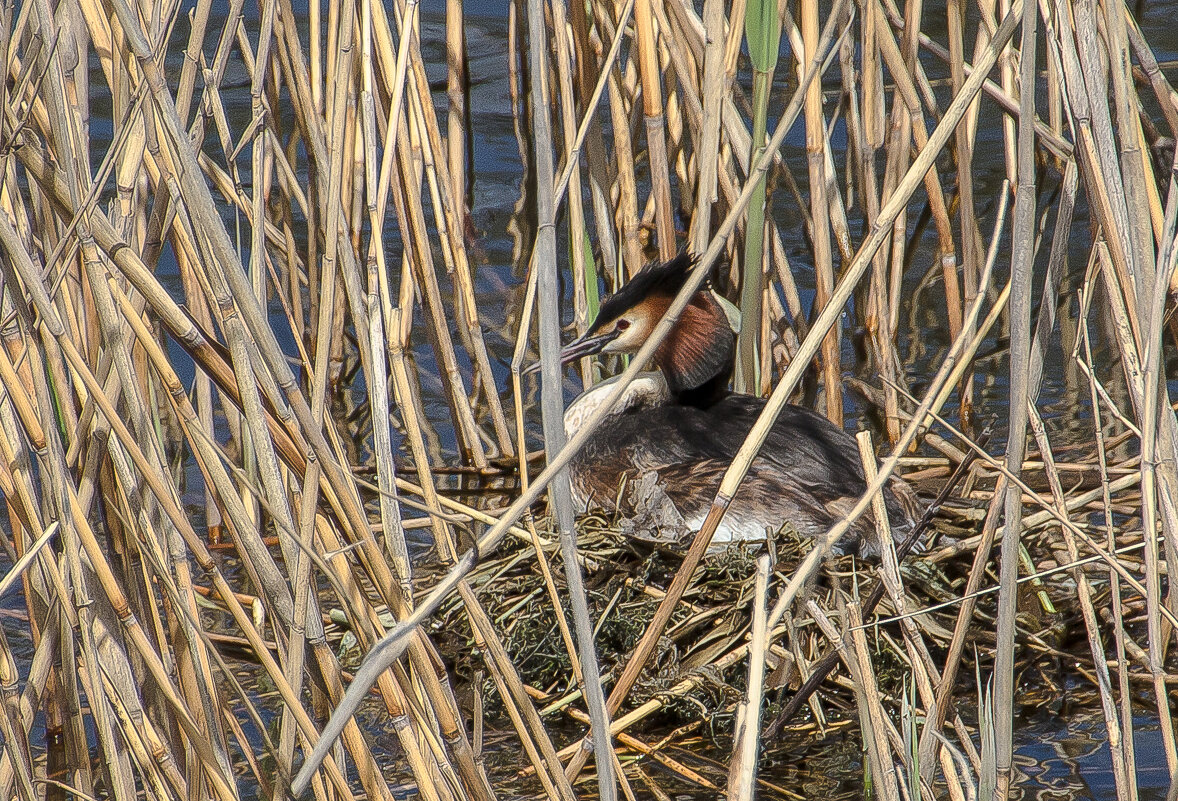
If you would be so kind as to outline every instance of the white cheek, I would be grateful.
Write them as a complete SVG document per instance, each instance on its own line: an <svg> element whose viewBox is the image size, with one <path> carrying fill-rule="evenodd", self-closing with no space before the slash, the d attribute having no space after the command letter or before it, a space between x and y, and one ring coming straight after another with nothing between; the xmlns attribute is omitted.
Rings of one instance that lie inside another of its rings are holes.
<svg viewBox="0 0 1178 801"><path fill-rule="evenodd" d="M642 337L638 326L632 325L616 338L606 345L603 351L608 352L634 352L642 345Z"/></svg>

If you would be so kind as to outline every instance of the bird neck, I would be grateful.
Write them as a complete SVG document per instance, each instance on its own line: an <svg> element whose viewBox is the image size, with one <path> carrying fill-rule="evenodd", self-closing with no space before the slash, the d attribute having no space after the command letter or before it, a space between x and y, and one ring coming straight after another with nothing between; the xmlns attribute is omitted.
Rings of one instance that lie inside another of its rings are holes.
<svg viewBox="0 0 1178 801"><path fill-rule="evenodd" d="M670 393L681 402L686 402L690 405L705 405L716 400L726 389L733 370L735 338L722 309L709 293L701 292L696 295L684 310L675 328L655 353L654 363L665 374Z"/></svg>
<svg viewBox="0 0 1178 801"><path fill-rule="evenodd" d="M675 400L679 405L695 407L701 409L707 409L730 394L729 385L733 375L733 366L730 362L727 368L723 370L697 387L680 390L675 396Z"/></svg>

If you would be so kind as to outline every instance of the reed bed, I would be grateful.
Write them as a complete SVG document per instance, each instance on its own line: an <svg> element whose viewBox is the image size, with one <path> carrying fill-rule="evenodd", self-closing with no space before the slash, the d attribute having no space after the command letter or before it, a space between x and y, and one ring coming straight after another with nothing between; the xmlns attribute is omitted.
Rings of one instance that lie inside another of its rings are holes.
<svg viewBox="0 0 1178 801"><path fill-rule="evenodd" d="M312 2L303 17L288 3L33 3L0 4L0 160L0 488L6 501L0 798L365 798L666 797L665 786L713 797L797 797L780 776L758 767L780 739L858 727L872 793L884 799L1006 797L1011 784L1016 711L1060 696L1064 663L1106 723L1118 799L1137 797L1134 715L1157 716L1169 775L1178 771L1170 705L1178 606L1167 575L1178 544L1178 430L1174 410L1178 99L1130 4L1089 2L904 4L887 1L510 3L503 60L523 164L513 242L519 301L498 329L477 276L493 272L474 228L471 83L462 0L447 0L439 60L431 63L418 2ZM574 517L563 468L601 417L565 443L558 350L562 328L583 332L602 296L644 265L688 248L700 258L691 280L623 377L632 379L706 278L739 309L738 388L771 399L725 478L704 527L671 553L625 536L626 520ZM774 416L788 400L813 403L841 424L851 401L879 423L859 440L871 486L849 516L818 543L783 534L766 545L708 555L713 531ZM932 498L949 486L922 554L904 560L887 547L880 565L825 557L896 471ZM1059 363L1071 434L1064 442L1042 390L1048 366ZM525 365L542 357L541 416ZM980 430L996 410L996 446Z"/></svg>

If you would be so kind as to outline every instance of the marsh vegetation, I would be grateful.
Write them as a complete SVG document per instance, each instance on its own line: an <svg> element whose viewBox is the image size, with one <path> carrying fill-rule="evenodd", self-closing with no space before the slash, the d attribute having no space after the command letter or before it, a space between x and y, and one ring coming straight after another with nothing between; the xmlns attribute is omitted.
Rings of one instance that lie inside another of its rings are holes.
<svg viewBox="0 0 1178 801"><path fill-rule="evenodd" d="M509 3L491 37L453 0L428 14L417 2L104 3L0 3L0 482L6 579L0 643L0 798L283 798L343 695L358 661L391 629L399 652L309 782L315 798L664 797L665 793L793 798L799 742L855 727L872 793L891 799L1006 794L1015 780L1014 721L1025 709L1081 709L1107 732L1113 794L1135 799L1143 762L1178 772L1171 704L1178 605L1167 571L1178 546L1178 420L1174 416L1178 96L1172 90L1175 4L968 2L643 0ZM817 542L784 531L767 545L707 554L717 517L753 458L759 427L733 462L705 527L677 552L636 543L608 516L572 518L557 477L583 436L564 444L560 402L608 372L634 377L694 290L709 278L739 319L736 389L781 403L807 403L860 435L871 487L847 518ZM689 250L700 266L638 358L581 363L566 377L551 363L562 339L585 331L605 294L649 262ZM948 487L918 555L873 564L826 554L894 472L912 481L927 504ZM1131 736L1144 718L1160 733L1144 760ZM522 371L539 357L548 365L540 380Z"/></svg>

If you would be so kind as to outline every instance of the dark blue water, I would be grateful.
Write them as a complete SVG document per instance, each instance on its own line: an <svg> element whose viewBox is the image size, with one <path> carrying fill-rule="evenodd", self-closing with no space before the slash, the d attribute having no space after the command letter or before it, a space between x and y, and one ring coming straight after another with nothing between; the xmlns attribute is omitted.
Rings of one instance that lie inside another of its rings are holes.
<svg viewBox="0 0 1178 801"><path fill-rule="evenodd" d="M1017 744L1015 771L1022 797L1081 799L1115 799L1116 790L1105 722L1097 710L1067 717L1044 716L1019 727L1016 732ZM1142 716L1134 719L1133 740L1137 764L1135 769L1140 799L1165 799L1170 783L1163 748L1161 732L1156 718Z"/></svg>

